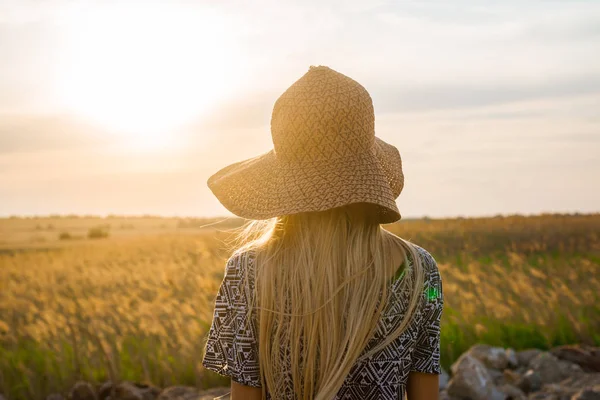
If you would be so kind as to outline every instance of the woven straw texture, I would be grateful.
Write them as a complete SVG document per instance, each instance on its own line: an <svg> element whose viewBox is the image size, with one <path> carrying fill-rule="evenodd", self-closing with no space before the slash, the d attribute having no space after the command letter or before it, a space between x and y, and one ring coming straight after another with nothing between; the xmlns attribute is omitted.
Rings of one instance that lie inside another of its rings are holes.
<svg viewBox="0 0 600 400"><path fill-rule="evenodd" d="M309 211L320 211L355 203L369 203L377 206L380 223L391 223L401 218L395 200L402 191L404 180L400 155L396 148L375 137L375 120L372 100L365 88L350 78L327 67L313 67L281 95L274 105L271 121L271 131L274 149L260 156L233 164L221 170L209 178L208 186L223 205L234 214L247 219L263 219Z"/></svg>

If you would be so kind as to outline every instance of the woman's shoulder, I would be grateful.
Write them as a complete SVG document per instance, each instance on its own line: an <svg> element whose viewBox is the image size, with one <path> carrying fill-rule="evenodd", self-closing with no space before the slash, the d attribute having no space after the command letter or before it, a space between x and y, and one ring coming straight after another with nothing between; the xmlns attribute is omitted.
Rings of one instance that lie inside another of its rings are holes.
<svg viewBox="0 0 600 400"><path fill-rule="evenodd" d="M256 260L256 255L254 250L247 250L239 249L234 251L232 255L227 259L226 267L225 276L231 278L241 278L246 275L250 269L254 268L255 258Z"/></svg>
<svg viewBox="0 0 600 400"><path fill-rule="evenodd" d="M228 306L232 307L238 310L244 310L247 306L253 286L254 279L253 274L248 272L254 267L254 253L246 251L235 251L227 260L221 288L224 298L228 298L227 302Z"/></svg>
<svg viewBox="0 0 600 400"><path fill-rule="evenodd" d="M430 273L438 270L437 263L431 253L422 247L415 244L412 244L416 250L420 258L422 264L426 271Z"/></svg>

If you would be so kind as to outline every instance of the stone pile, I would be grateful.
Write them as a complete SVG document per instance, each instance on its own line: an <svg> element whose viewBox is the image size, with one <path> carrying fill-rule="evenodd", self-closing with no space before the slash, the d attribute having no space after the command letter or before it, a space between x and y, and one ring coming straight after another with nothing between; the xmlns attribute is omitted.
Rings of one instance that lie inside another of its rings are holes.
<svg viewBox="0 0 600 400"><path fill-rule="evenodd" d="M228 387L220 387L202 391L194 387L184 386L174 386L162 389L150 385L127 382L123 382L116 384L107 381L98 388L88 382L81 381L76 383L66 397L69 400L199 400L228 399L230 390ZM60 394L51 394L45 400L66 400L64 396Z"/></svg>
<svg viewBox="0 0 600 400"><path fill-rule="evenodd" d="M600 348L585 346L561 346L548 351L533 349L516 352L511 349L507 349L485 345L475 345L460 357L451 367L451 378L444 373L440 382L440 400L521 400L525 399L546 400L600 400Z"/></svg>

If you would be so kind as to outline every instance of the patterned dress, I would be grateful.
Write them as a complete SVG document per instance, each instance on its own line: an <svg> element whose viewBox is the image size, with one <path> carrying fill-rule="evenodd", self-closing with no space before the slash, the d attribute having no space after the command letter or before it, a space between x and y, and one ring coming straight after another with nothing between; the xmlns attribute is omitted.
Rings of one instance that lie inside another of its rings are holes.
<svg viewBox="0 0 600 400"><path fill-rule="evenodd" d="M443 306L442 282L435 260L427 251L417 246L423 264L425 276L424 290L416 311L406 330L397 339L381 350L368 358L359 358L346 378L335 399L364 400L394 400L404 398L406 384L409 372L414 371L436 374L440 374L440 322ZM252 288L252 280L244 289L245 275L243 258L247 257L248 268L254 268L254 256L251 252L232 256L227 264L224 278L216 298L213 321L208 336L203 364L205 368L230 377L233 381L248 386L261 387L258 355L257 324L254 320L247 324L247 300ZM391 283L391 294L389 303L379 322L375 335L369 342L364 353L379 343L398 326L407 308L410 295L399 278ZM294 399L290 378L284 398Z"/></svg>

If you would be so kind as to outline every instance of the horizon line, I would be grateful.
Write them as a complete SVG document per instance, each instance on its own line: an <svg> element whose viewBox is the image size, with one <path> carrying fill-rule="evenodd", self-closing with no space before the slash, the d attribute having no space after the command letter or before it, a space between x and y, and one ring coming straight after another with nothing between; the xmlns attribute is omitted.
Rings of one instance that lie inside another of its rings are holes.
<svg viewBox="0 0 600 400"><path fill-rule="evenodd" d="M232 220L251 220L234 215L228 216L173 215L147 214L114 214L110 213L104 214L77 214L71 213L67 214L52 213L48 214L20 214L0 215L0 220L21 219L90 219L176 219L219 220L223 221ZM585 212L579 211L567 211L561 212L557 211L555 212L521 213L504 213L473 215L460 215L438 216L434 217L426 215L402 217L398 222L412 220L419 220L472 219L520 217L562 216L595 216L600 215L600 211L589 211Z"/></svg>

